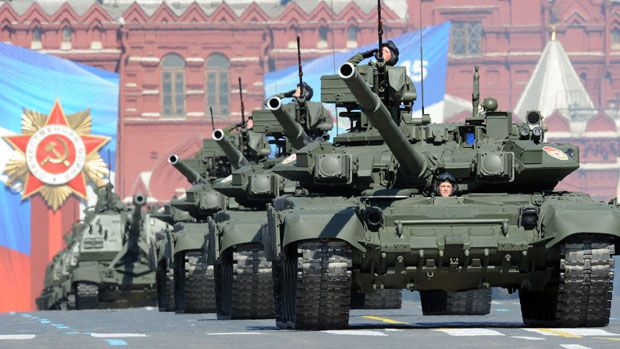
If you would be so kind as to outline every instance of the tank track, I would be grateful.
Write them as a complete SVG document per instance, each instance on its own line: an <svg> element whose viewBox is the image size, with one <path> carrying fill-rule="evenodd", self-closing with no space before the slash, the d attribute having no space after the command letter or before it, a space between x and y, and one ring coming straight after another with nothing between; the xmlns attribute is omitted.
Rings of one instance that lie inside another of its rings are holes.
<svg viewBox="0 0 620 349"><path fill-rule="evenodd" d="M533 326L566 327L598 327L607 326L609 322L613 285L614 253L614 246L607 238L580 235L570 238L560 246L560 260L558 265L559 279L556 283L550 284L545 291L536 291L520 290L520 297L523 320L526 325Z"/></svg>
<svg viewBox="0 0 620 349"><path fill-rule="evenodd" d="M351 309L401 309L402 305L402 289L380 289L378 290L374 290L369 293L360 293L353 291L351 295Z"/></svg>
<svg viewBox="0 0 620 349"><path fill-rule="evenodd" d="M184 313L210 313L216 311L215 296L215 283L213 267L207 264L206 256L199 251L193 251L184 253L185 264L184 262L184 280L185 302Z"/></svg>
<svg viewBox="0 0 620 349"><path fill-rule="evenodd" d="M297 243L297 250L288 251L282 266L282 292L281 303L283 314L281 321L276 322L278 327L302 330L313 330L347 328L348 324L350 306L351 284L351 248L346 242L334 240L311 240Z"/></svg>
<svg viewBox="0 0 620 349"><path fill-rule="evenodd" d="M422 306L423 315L486 315L490 313L491 303L492 291L489 287L488 289L478 289L454 292L447 293L441 290L423 291L420 293Z"/></svg>
<svg viewBox="0 0 620 349"><path fill-rule="evenodd" d="M271 263L267 261L262 246L258 244L247 244L234 247L234 251L229 250L222 255L222 262L217 266L216 275L217 315L219 319L256 319L273 318L274 314L272 270Z"/></svg>
<svg viewBox="0 0 620 349"><path fill-rule="evenodd" d="M66 299L67 306L67 310L75 310L76 308L76 298L75 294L71 293L67 295L67 301Z"/></svg>
<svg viewBox="0 0 620 349"><path fill-rule="evenodd" d="M76 309L95 309L98 307L99 299L99 294L97 285L89 283L77 283L75 287L76 293Z"/></svg>

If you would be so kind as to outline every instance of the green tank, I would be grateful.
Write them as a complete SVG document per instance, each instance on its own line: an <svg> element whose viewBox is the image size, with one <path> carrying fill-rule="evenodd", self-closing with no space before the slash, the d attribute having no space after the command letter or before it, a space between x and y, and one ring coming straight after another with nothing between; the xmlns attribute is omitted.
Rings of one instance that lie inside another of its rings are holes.
<svg viewBox="0 0 620 349"><path fill-rule="evenodd" d="M193 159L183 160L175 155L170 155L169 162L187 178L192 185L182 198L173 199L159 218L174 223L174 229L160 238L159 246L158 285L160 310L174 310L178 313L202 313L215 312L215 290L213 266L207 264L205 255L201 252L205 243L206 220L216 212L226 207L238 205L233 201L211 188L216 179L229 175L231 170L239 167L249 161L265 158L269 152L269 146L260 134L247 129L244 122L227 127L232 136L226 151L236 151L234 160L229 160L223 149L213 140L205 139L203 148ZM175 221L174 216L181 218L180 211L189 213L189 217L185 216L182 221Z"/></svg>
<svg viewBox="0 0 620 349"><path fill-rule="evenodd" d="M154 231L166 230L166 225L153 219L142 210L147 198L141 195L134 196L132 208L126 207L114 193L112 185L109 183L97 190L97 202L94 208L86 208L84 220L74 223L72 231L65 236L67 247L58 253L46 269L45 286L43 292L36 302L39 309L90 309L102 307L126 307L150 305L155 302L155 276L156 256Z"/></svg>
<svg viewBox="0 0 620 349"><path fill-rule="evenodd" d="M277 196L287 194L300 195L296 183L285 179L270 171L272 167L289 155L291 151L316 140L321 141L325 139L325 132L332 128L331 117L322 104L299 99L294 102L283 105L280 98L274 97L265 102L269 109L254 111L252 117L254 130L272 138L272 143L277 150L275 156L255 163L247 162L233 172L230 176L215 183L214 189L235 200L240 206L228 208L217 213L209 220L208 239L206 254L210 264L215 265L217 314L219 319L264 318L274 318L272 287L272 264L266 260L261 240L261 227L266 221L266 206ZM237 162L238 152L226 142L225 133L220 130L214 130L213 137L227 154L233 163Z"/></svg>
<svg viewBox="0 0 620 349"><path fill-rule="evenodd" d="M333 144L310 144L301 149L288 161L274 167L273 171L308 188L330 187L335 197L305 197L283 196L275 200L268 213L268 225L263 238L267 258L279 267L273 272L278 327L310 330L347 328L352 289L364 294L377 289L420 290L424 314L487 314L491 287L500 287L519 292L524 323L535 326L570 327L606 326L609 322L613 273L613 256L620 241L620 213L615 206L596 201L585 194L553 191L558 182L579 167L579 148L575 145L544 142L544 129L540 112L530 111L525 122L514 123L510 112L498 110L496 99L486 98L478 112L478 72L474 74L473 115L461 124L431 124L428 116L412 120L411 107L415 94L403 68L374 62L364 67L346 63L339 68L339 76L322 77L322 100L346 109L345 114L353 119L351 132L336 138ZM451 196L440 196L438 177L445 172L456 178L456 189Z"/></svg>

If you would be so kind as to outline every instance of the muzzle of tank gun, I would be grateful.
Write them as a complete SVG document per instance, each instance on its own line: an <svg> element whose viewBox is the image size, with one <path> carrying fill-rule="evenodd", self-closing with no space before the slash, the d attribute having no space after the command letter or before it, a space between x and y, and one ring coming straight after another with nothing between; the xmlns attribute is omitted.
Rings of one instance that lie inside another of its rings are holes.
<svg viewBox="0 0 620 349"><path fill-rule="evenodd" d="M372 91L370 86L364 81L353 64L346 62L339 67L338 73L357 100L360 106L375 129L379 132L403 170L409 176L416 178L421 179L427 176L427 166L425 158L422 154L415 150L411 144L392 119L392 116L377 94Z"/></svg>
<svg viewBox="0 0 620 349"><path fill-rule="evenodd" d="M136 206L142 206L146 204L146 197L142 194L137 194L133 196L132 203Z"/></svg>
<svg viewBox="0 0 620 349"><path fill-rule="evenodd" d="M204 180L202 176L198 172L194 170L185 163L181 161L180 157L176 154L171 154L168 159L168 162L174 167L184 176L185 176L188 181L193 184Z"/></svg>
<svg viewBox="0 0 620 349"><path fill-rule="evenodd" d="M271 97L267 102L267 108L271 110L278 122L282 125L287 137L295 148L299 149L303 147L312 140L310 138L306 133L300 124L296 121L294 117L284 110L281 99L278 97Z"/></svg>
<svg viewBox="0 0 620 349"><path fill-rule="evenodd" d="M224 130L219 129L215 129L212 133L212 139L214 139L226 155L230 161L234 169L237 169L241 167L249 164L248 160L245 157L225 136Z"/></svg>

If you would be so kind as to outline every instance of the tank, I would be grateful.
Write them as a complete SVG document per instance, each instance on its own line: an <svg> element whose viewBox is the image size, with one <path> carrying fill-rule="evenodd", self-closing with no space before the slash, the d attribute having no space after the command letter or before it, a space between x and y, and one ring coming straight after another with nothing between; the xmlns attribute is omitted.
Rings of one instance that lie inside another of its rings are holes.
<svg viewBox="0 0 620 349"><path fill-rule="evenodd" d="M266 207L276 197L284 194L297 195L306 195L304 191L298 190L296 183L271 172L271 168L291 154L292 150L298 149L312 142L321 142L326 139L326 131L330 130L332 125L331 117L322 104L298 99L291 103L283 104L280 98L274 97L266 100L267 110L255 110L252 116L253 128L271 138L276 150L275 156L255 163L249 163L236 169L230 176L218 181L214 185L214 189L235 200L240 206L228 208L217 213L209 221L209 228L207 236L206 253L209 263L215 266L217 315L219 319L245 319L274 318L272 287L272 265L266 258L262 242L261 226L266 223ZM213 136L230 156L232 162L238 158L234 153L226 150L226 145L223 131L215 130Z"/></svg>
<svg viewBox="0 0 620 349"><path fill-rule="evenodd" d="M113 192L113 186L109 183L97 190L97 202L95 206L85 210L84 220L73 224L72 231L65 235L67 246L56 255L46 270L45 285L41 295L36 302L39 309L88 309L114 307L133 307L155 304L155 274L156 260L155 237L154 232L168 229L167 225L152 218L143 209L147 199L142 195L134 196L131 207L125 206Z"/></svg>
<svg viewBox="0 0 620 349"><path fill-rule="evenodd" d="M519 294L525 325L557 327L604 327L609 323L613 276L613 257L620 242L620 214L615 207L580 193L553 191L558 182L579 167L579 149L576 145L549 143L544 138L545 129L539 111L528 111L525 122L513 122L511 113L499 110L497 100L487 97L478 109L479 73L475 68L472 116L460 124L432 124L428 116L412 120L410 107L416 92L408 86L404 69L373 62L367 66L341 65L338 77L328 76L322 78L323 102L336 102L355 118L350 132L335 139L334 144L306 145L288 163L274 167L273 171L308 188L331 187L332 197L279 197L269 209L264 241L267 259L274 263L274 289L278 327L307 330L345 328L348 324L352 288L362 294L379 289L420 291L423 314L487 314L491 287L502 287ZM456 178L451 191L440 196L440 178L447 173ZM327 268L312 268L317 262Z"/></svg>
<svg viewBox="0 0 620 349"><path fill-rule="evenodd" d="M228 176L231 170L252 161L265 158L269 152L269 146L261 134L247 129L245 122L225 128L229 136L226 140L205 139L203 149L191 159L184 160L173 154L169 158L169 163L182 173L192 185L182 197L173 199L165 208L160 218L175 225L171 232L161 235L158 243L159 251L158 275L159 305L160 310L169 311L173 310L178 313L201 313L216 312L213 266L206 263L206 256L201 252L205 243L204 235L207 229L206 220L223 208L238 204L213 189L213 183L216 179ZM173 216L181 217L180 211L186 212L190 215L182 220L175 220ZM226 143L224 148L217 143Z"/></svg>

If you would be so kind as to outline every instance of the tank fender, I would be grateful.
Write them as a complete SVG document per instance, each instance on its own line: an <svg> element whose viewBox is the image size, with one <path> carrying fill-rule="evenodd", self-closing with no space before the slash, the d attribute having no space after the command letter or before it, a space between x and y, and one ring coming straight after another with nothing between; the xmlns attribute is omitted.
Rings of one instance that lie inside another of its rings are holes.
<svg viewBox="0 0 620 349"><path fill-rule="evenodd" d="M99 263L95 262L90 263L81 263L73 272L72 279L72 283L81 282L89 282L99 284L103 283L102 282Z"/></svg>
<svg viewBox="0 0 620 349"><path fill-rule="evenodd" d="M298 210L285 215L283 236L281 240L283 248L294 242L307 239L339 239L347 242L354 248L362 252L366 252L366 249L358 242L364 239L364 234L365 228L352 207L347 207L335 212L331 211L321 210L314 211L310 210Z"/></svg>
<svg viewBox="0 0 620 349"><path fill-rule="evenodd" d="M541 209L540 228L545 239L551 239L545 243L547 248L553 247L566 238L573 235L583 233L588 233L608 235L614 238L616 245L620 239L620 211L599 205L589 207L587 204L579 209L573 207L567 208L558 207L553 205L543 205Z"/></svg>
<svg viewBox="0 0 620 349"><path fill-rule="evenodd" d="M261 238L260 230L262 222L241 222L229 221L221 225L222 232L219 243L220 252L237 245L248 243L256 243L254 242L262 243ZM219 255L217 255L218 259Z"/></svg>
<svg viewBox="0 0 620 349"><path fill-rule="evenodd" d="M197 250L201 249L204 243L204 237L207 226L204 224L184 224L183 228L184 229L176 233L176 240L174 244L174 252L175 256L177 253L192 250Z"/></svg>
<svg viewBox="0 0 620 349"><path fill-rule="evenodd" d="M281 231L282 223L279 212L275 210L273 206L268 205L267 212L267 222L261 226L261 238L267 261L275 261L281 246Z"/></svg>

